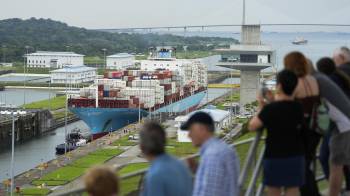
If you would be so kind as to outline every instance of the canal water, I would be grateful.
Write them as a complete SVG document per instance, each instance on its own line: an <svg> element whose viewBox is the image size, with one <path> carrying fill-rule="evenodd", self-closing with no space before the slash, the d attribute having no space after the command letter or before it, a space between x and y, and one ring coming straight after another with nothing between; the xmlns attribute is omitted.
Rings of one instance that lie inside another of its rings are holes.
<svg viewBox="0 0 350 196"><path fill-rule="evenodd" d="M61 127L52 132L51 134L34 139L21 144L16 144L15 149L15 174L17 175L21 173L30 169L34 168L41 163L46 162L55 158L56 158L55 151L55 146L64 142L64 134L65 128ZM0 151L0 182L10 176L10 166L11 152L10 148L5 150ZM48 91L26 90L29 96L28 97L27 102L48 99ZM10 90L6 92L7 96L15 100L13 103L20 106L23 102L23 90ZM213 100L217 97L222 95L228 91L228 89L208 89L208 99L204 98L202 103ZM67 129L69 131L75 128L78 128L82 130L88 130L87 125L83 121L79 121L68 125ZM230 79L226 79L223 83L227 83L230 82ZM233 79L235 83L238 79Z"/></svg>
<svg viewBox="0 0 350 196"><path fill-rule="evenodd" d="M49 90L33 89L5 89L4 91L0 91L0 103L5 103L6 105L10 105L19 106L23 105L25 98L25 103L29 103L37 101L49 99ZM51 98L55 97L56 96L56 92L52 90L51 93Z"/></svg>
<svg viewBox="0 0 350 196"><path fill-rule="evenodd" d="M65 128L61 127L47 135L37 138L31 140L21 144L16 144L15 149L15 175L22 173L37 166L41 163L46 162L55 158L55 146L64 142L64 136ZM10 177L11 149L8 149L0 151L0 183L5 179ZM82 130L87 130L88 128L83 121L80 121L69 124L67 127L67 131L71 130L75 128L79 128Z"/></svg>

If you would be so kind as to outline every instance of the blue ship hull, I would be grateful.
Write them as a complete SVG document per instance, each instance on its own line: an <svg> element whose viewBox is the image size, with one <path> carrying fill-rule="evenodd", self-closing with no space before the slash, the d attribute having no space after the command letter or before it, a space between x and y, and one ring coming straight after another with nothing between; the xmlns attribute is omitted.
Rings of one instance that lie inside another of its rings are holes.
<svg viewBox="0 0 350 196"><path fill-rule="evenodd" d="M68 109L75 114L88 125L93 135L104 134L102 133L117 130L131 123L138 121L139 116L139 112L138 108L76 108L72 107ZM168 112L173 112L178 113L183 112L191 108L198 106L207 93L205 90L196 94L173 103L158 109L151 114L154 114ZM149 112L141 109L141 116L144 117L149 116Z"/></svg>

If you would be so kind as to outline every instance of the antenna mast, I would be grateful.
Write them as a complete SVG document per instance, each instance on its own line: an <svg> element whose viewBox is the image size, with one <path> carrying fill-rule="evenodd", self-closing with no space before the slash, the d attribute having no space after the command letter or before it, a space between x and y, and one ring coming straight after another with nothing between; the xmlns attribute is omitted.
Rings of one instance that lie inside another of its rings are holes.
<svg viewBox="0 0 350 196"><path fill-rule="evenodd" d="M245 25L246 17L246 4L245 0L243 0L243 5L242 20L242 25Z"/></svg>

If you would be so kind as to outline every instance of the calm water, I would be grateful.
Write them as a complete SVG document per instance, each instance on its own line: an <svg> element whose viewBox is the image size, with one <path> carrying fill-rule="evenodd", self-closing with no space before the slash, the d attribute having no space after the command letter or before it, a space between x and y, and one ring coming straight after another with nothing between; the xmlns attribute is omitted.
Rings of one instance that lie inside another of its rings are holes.
<svg viewBox="0 0 350 196"><path fill-rule="evenodd" d="M315 63L319 58L326 56L331 56L333 52L337 47L344 46L350 46L350 33L334 32L311 32L289 33L283 33L263 32L261 35L261 39L264 44L271 44L276 51L277 59L277 68L280 69L283 64L283 57L289 52L297 50L302 52ZM213 36L230 38L234 38L240 41L240 34L236 33L228 32L202 31L190 31L186 32L186 36ZM291 42L297 37L303 37L308 40L308 44L304 45L293 45ZM214 66L209 66L209 70L224 70L226 69ZM179 35L183 35L183 32L170 32L170 33Z"/></svg>
<svg viewBox="0 0 350 196"><path fill-rule="evenodd" d="M0 91L0 103L5 103L9 105L9 104L17 106L19 106L23 105L24 101L24 93L25 95L25 103L29 103L42 100L49 99L49 90L45 90L27 89L5 89L5 91ZM51 98L56 96L56 95L55 91L51 91Z"/></svg>
<svg viewBox="0 0 350 196"><path fill-rule="evenodd" d="M43 162L46 162L55 158L55 146L64 142L64 132L65 130L63 126L62 128L59 128L52 132L52 134L40 137L15 146L15 173L16 175L33 168ZM10 176L10 172L11 150L9 149L0 152L0 182ZM67 126L68 131L78 127L82 130L86 130L89 128L82 121L78 121Z"/></svg>
<svg viewBox="0 0 350 196"><path fill-rule="evenodd" d="M50 79L50 77L46 75L42 76L26 76L26 77L19 75L5 74L7 75L1 75L0 78L0 82L21 82L26 81L30 83L48 82Z"/></svg>

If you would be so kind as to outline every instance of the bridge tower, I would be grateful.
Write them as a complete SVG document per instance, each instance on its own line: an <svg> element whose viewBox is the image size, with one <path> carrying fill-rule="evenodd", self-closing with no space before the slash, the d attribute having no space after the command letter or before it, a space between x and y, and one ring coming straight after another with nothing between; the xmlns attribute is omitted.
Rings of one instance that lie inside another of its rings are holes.
<svg viewBox="0 0 350 196"><path fill-rule="evenodd" d="M275 65L275 51L270 45L266 45L261 43L260 32L260 25L247 25L243 24L241 31L241 40L240 44L234 44L229 47L215 50L221 54L221 58L218 63L217 66L233 69L240 71L240 105L242 109L247 104L255 101L260 84L260 71Z"/></svg>

